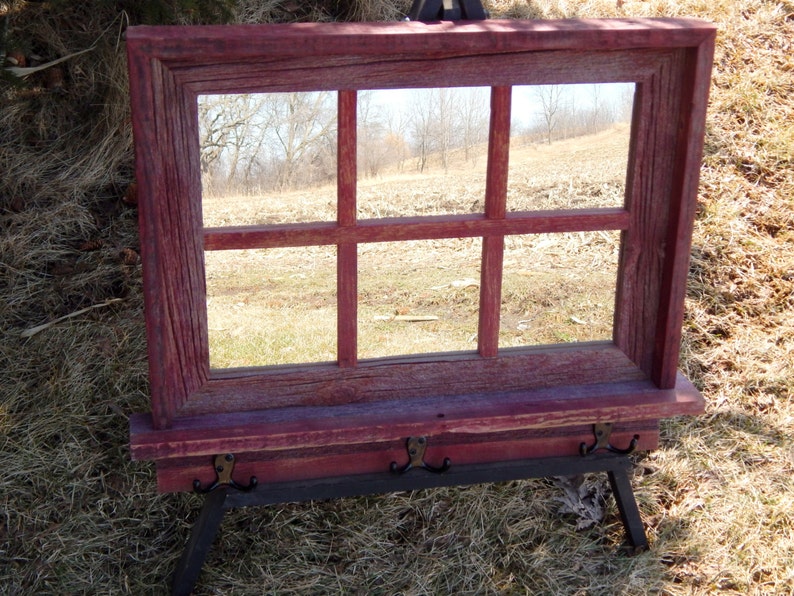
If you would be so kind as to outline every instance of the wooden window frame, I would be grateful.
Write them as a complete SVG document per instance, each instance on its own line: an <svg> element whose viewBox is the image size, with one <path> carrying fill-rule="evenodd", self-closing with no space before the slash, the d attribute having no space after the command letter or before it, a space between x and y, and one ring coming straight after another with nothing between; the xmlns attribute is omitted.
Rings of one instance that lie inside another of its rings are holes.
<svg viewBox="0 0 794 596"><path fill-rule="evenodd" d="M350 462L349 453L358 452L358 463L343 465L346 474L378 469L394 448L380 449L408 436L443 435L464 448L488 437L495 457L522 434L557 428L572 428L605 420L654 424L662 417L701 412L703 398L677 370L684 301L715 32L711 23L684 19L640 19L634 20L488 21L469 23L343 23L202 27L131 27L127 34L150 374L151 413L131 418L132 456L158 461L161 490L185 490L204 456L230 451L262 455L249 458L252 471L262 468L256 461L269 461L271 476L295 479L294 462L278 468L286 451L302 461ZM202 228L197 102L199 95L284 91L338 91L338 214L335 222ZM491 115L484 213L362 221L356 220L356 165L355 158L356 92L361 89L490 86ZM210 370L203 251L320 245L337 245L338 362L242 369ZM511 86L621 82L636 84L624 207L508 213L506 206ZM356 360L357 247L359 243L482 236L483 252L478 351ZM498 349L500 291L504 235L594 230L622 232L612 341ZM658 435L650 431L640 448L652 448ZM536 444L520 456L543 454Z"/></svg>

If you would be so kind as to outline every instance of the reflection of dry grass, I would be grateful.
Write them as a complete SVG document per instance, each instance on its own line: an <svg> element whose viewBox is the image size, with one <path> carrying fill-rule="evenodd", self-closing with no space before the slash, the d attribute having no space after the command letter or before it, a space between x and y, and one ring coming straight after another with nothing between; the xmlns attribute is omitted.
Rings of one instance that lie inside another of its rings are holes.
<svg viewBox="0 0 794 596"><path fill-rule="evenodd" d="M248 366L333 360L335 356L335 262L325 247L302 250L252 251L246 264L242 251L208 253L207 260L211 358L213 367ZM360 358L476 349L481 247L480 240L436 241L360 245L358 336ZM617 262L617 236L604 233L507 237L500 346L504 347L610 338ZM535 147L516 142L510 176L510 209L519 210L608 206L621 205L629 131L623 126L598 134ZM392 173L382 178L362 181L359 202L361 217L392 217L473 212L483 209L484 167L471 169L467 163L456 163L454 168L404 174ZM231 218L238 223L304 222L335 218L332 187L264 196L215 198L205 201L205 218L220 226ZM410 322L388 318L395 313L436 317L432 321ZM318 285L322 286L322 305L314 305ZM453 285L471 279L464 289Z"/></svg>
<svg viewBox="0 0 794 596"><path fill-rule="evenodd" d="M212 366L217 368L335 360L336 356L335 256L331 247L250 251L214 252L207 253L208 309ZM359 251L359 352L361 358L476 349L481 245L479 239L363 244ZM610 339L617 263L618 234L601 232L517 237L506 238L500 343L502 347ZM410 320L411 316L432 318L424 321Z"/></svg>
<svg viewBox="0 0 794 596"><path fill-rule="evenodd" d="M488 1L494 16L701 16L718 22L720 30L688 300L683 366L708 397L706 416L663 423L663 447L638 461L634 484L651 542L650 552L629 559L614 552L622 537L616 510L609 500L604 522L577 533L575 519L558 515L560 491L540 480L233 511L227 518L201 577L197 593L276 594L314 593L497 594L790 594L794 589L794 455L793 240L794 187L791 41L794 36L791 1L611 1ZM0 380L0 450L5 467L0 484L0 583L5 593L162 593L201 501L189 495L156 495L153 465L128 461L126 415L149 407L139 268L121 261L121 248L136 248L135 209L121 201L132 172L123 57L113 28L99 49L64 64L65 95L48 90L35 76L28 88L4 89L0 118ZM49 59L89 47L116 15L113 2L11 2L18 11L11 22L10 40ZM66 320L26 340L21 331L115 297L125 301ZM297 4L280 2L274 19L298 19L307 4L320 6L314 14L330 19L339 2ZM79 250L85 241L104 240L94 251ZM361 0L358 4L375 7L381 0Z"/></svg>
<svg viewBox="0 0 794 596"><path fill-rule="evenodd" d="M508 211L604 207L622 205L628 149L629 125L620 124L600 133L556 142L552 145L527 143L521 136L511 141L508 193ZM431 155L430 166L420 173L410 160L400 166L387 169L379 176L359 179L357 195L359 219L394 217L409 215L435 215L483 212L484 202L487 146L483 145L467 161L461 151L451 153L448 168L442 168L438 160ZM204 225L208 227L236 225L332 221L336 219L336 189L332 184L323 187L294 190L270 194L257 193L254 189L242 196L204 196L203 201Z"/></svg>

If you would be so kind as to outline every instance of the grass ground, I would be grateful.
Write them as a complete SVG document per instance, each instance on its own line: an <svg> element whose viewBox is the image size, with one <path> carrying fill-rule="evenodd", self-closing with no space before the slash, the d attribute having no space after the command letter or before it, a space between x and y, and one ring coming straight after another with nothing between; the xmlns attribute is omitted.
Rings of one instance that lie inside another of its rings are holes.
<svg viewBox="0 0 794 596"><path fill-rule="evenodd" d="M720 26L687 304L682 366L707 397L706 415L663 423L661 449L639 457L633 482L652 548L631 559L616 553L622 534L614 507L607 498L604 521L577 531L577 515L559 513L566 493L557 482L540 480L233 511L226 519L198 586L198 594L325 593L436 594L791 594L794 590L794 325L791 314L794 307L794 104L794 5L788 0L532 1L493 0L489 5L495 17L699 16ZM147 409L146 358L134 204L124 198L131 179L132 161L120 29L143 16L138 3L0 2L0 15L10 18L4 46L48 60L93 46L94 50L61 64L60 77L38 73L22 86L3 86L0 110L0 294L0 448L5 467L0 482L0 592L10 594L115 593L163 593L201 500L189 494L157 496L152 465L130 462L127 446L127 415ZM348 3L241 2L241 14L250 19L392 18L394 3L362 0ZM102 305L23 338L22 332L92 305ZM596 501L606 493L602 481L591 477L581 489Z"/></svg>

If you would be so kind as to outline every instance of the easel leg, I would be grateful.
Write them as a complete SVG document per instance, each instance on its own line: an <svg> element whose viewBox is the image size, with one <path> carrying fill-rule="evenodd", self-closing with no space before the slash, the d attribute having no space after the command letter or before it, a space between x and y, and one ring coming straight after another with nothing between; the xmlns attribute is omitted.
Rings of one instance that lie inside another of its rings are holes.
<svg viewBox="0 0 794 596"><path fill-rule="evenodd" d="M621 519L625 529L627 538L635 553L648 549L648 544L643 524L628 475L628 468L619 468L621 469L608 471L609 480L619 511Z"/></svg>
<svg viewBox="0 0 794 596"><path fill-rule="evenodd" d="M172 596L188 596L193 590L208 552L216 536L225 513L224 505L228 490L226 486L220 486L211 492L207 496L198 518L193 527L190 538L184 550L174 573L172 583Z"/></svg>

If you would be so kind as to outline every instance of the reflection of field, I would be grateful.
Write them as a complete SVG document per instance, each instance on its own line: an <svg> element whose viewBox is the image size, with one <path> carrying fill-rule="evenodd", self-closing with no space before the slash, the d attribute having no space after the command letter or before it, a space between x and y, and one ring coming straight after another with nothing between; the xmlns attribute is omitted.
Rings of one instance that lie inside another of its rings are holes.
<svg viewBox="0 0 794 596"><path fill-rule="evenodd" d="M226 367L336 360L336 259L334 246L290 249L207 252L208 308L212 367ZM359 246L358 315L358 358L476 349L481 251L480 238L365 244ZM619 238L617 231L506 237L499 347L610 339ZM508 210L620 206L622 198L627 149L627 128L623 127L592 136L564 141L548 146L519 146L512 151L508 198ZM359 218L481 212L485 181L484 157L476 166L444 170L433 166L428 173L394 173L358 182ZM205 201L205 226L327 220L335 219L335 188L295 191L267 197L228 197Z"/></svg>

